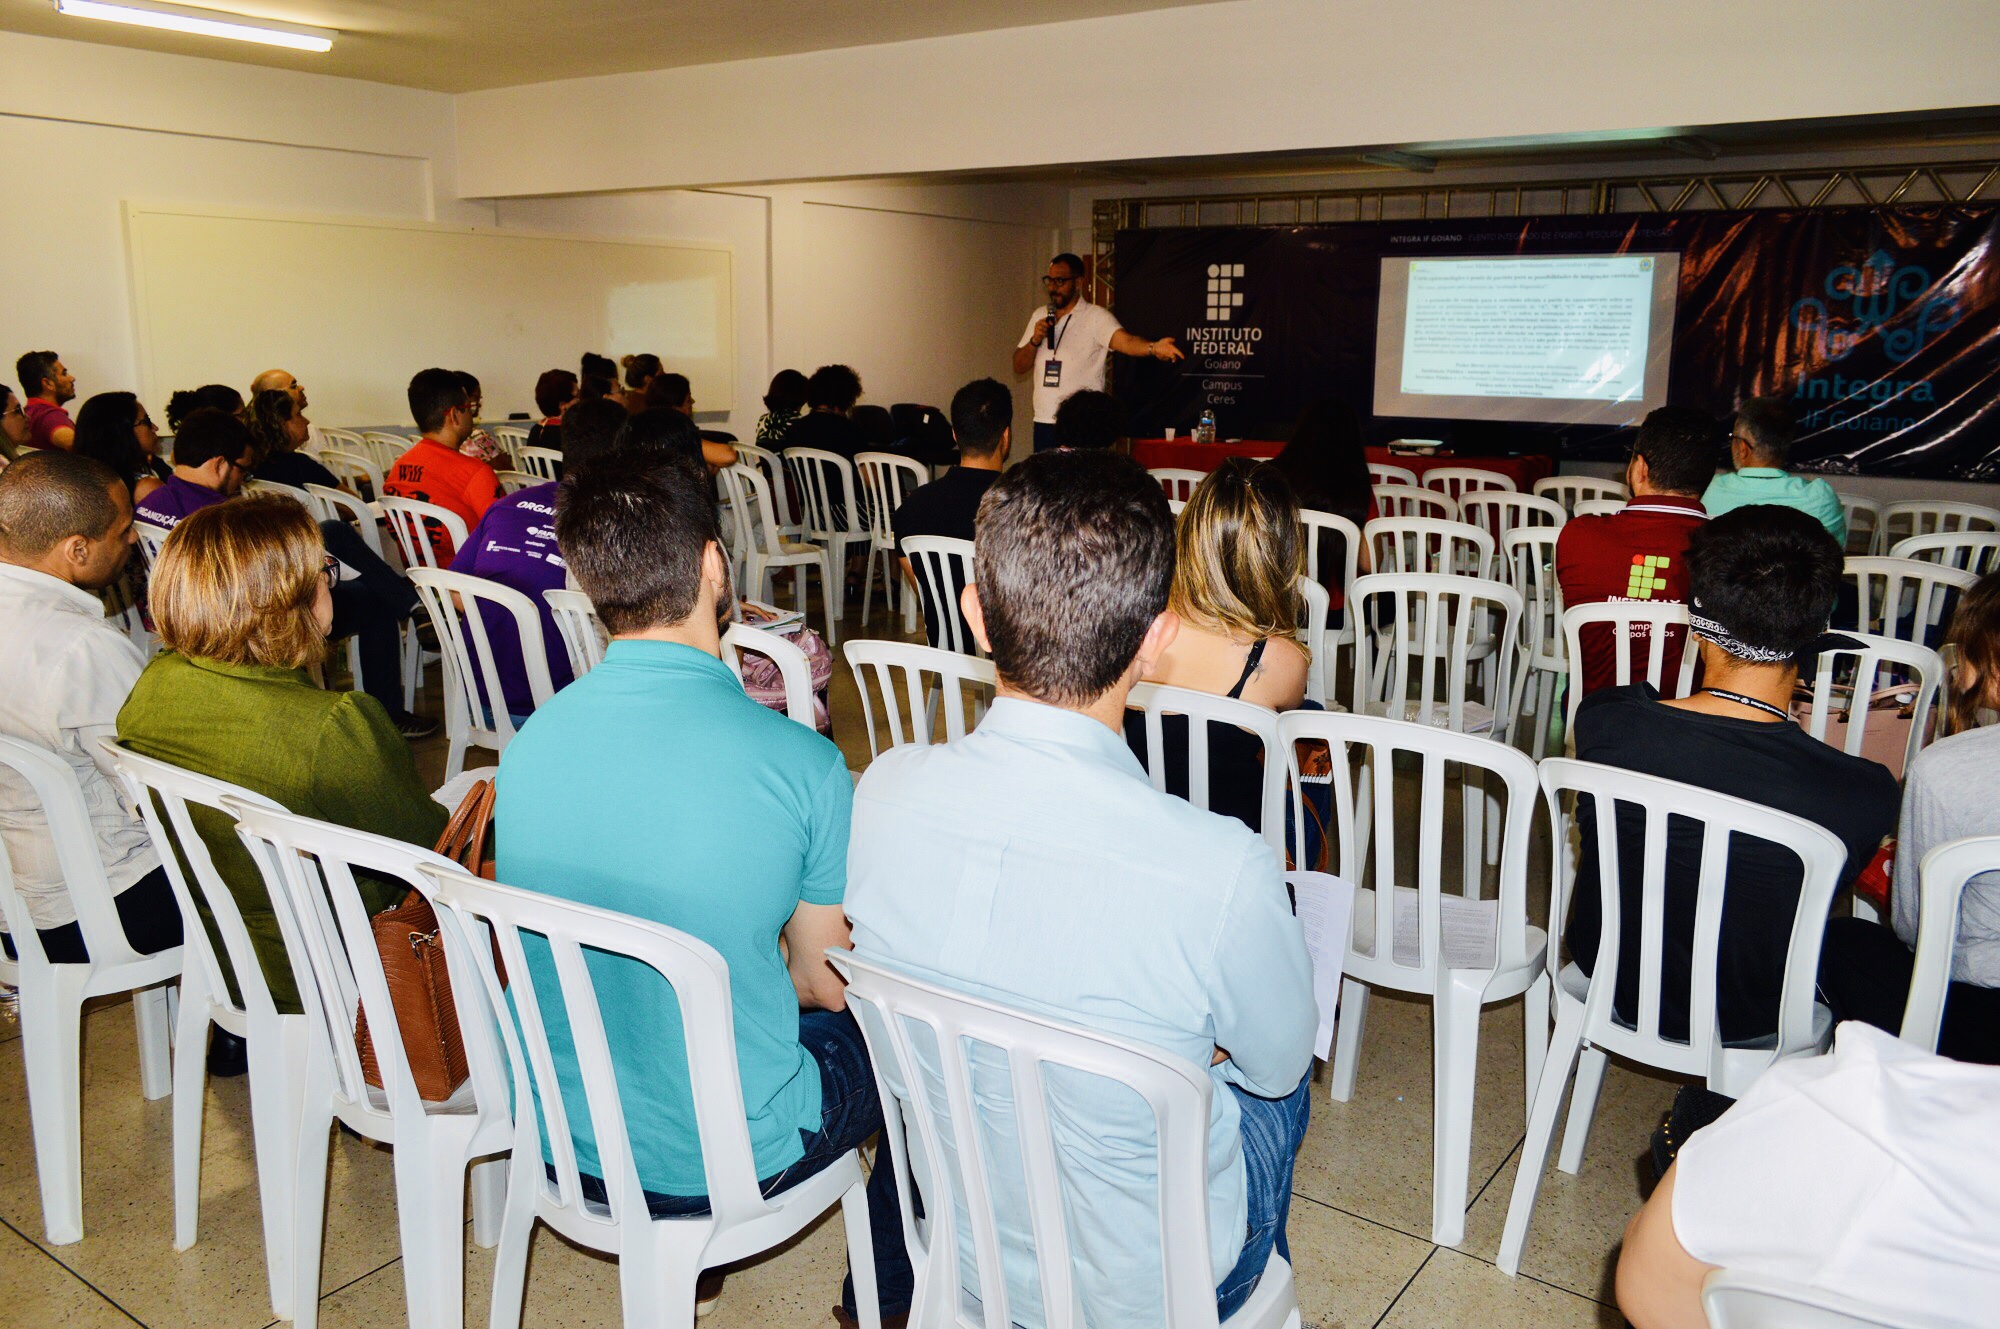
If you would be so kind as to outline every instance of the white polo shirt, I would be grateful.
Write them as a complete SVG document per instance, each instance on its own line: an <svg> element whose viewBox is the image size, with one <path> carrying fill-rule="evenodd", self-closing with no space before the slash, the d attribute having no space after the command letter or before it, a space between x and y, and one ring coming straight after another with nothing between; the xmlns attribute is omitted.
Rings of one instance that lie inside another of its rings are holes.
<svg viewBox="0 0 2000 1329"><path fill-rule="evenodd" d="M1037 350L1032 373L1034 416L1036 423L1053 423L1059 402L1080 389L1104 390L1107 383L1107 365L1112 337L1123 327L1109 310L1080 299L1074 307L1058 319L1049 336ZM1026 346L1032 341L1036 325L1048 315L1046 305L1032 311L1018 346ZM1047 365L1052 358L1060 364L1059 381L1051 386Z"/></svg>
<svg viewBox="0 0 2000 1329"><path fill-rule="evenodd" d="M0 733L41 746L62 756L79 779L98 852L115 895L160 865L144 826L123 799L113 773L97 754L97 740L116 736L118 715L146 660L128 637L106 620L102 602L92 593L38 571L0 562ZM9 768L0 765L0 837L11 862L16 889L26 901L38 931L73 923L76 915L61 874L42 805L29 786Z"/></svg>

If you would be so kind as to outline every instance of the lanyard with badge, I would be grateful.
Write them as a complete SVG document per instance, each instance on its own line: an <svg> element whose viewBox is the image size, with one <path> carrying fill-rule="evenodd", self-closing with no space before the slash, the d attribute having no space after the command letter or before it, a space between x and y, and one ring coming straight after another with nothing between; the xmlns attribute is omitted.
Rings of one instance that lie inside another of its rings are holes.
<svg viewBox="0 0 2000 1329"><path fill-rule="evenodd" d="M1047 343L1049 357L1044 365L1042 385L1047 388L1060 388L1062 362L1057 357L1057 349L1063 330L1068 322L1074 318L1074 310L1059 321L1051 317Z"/></svg>

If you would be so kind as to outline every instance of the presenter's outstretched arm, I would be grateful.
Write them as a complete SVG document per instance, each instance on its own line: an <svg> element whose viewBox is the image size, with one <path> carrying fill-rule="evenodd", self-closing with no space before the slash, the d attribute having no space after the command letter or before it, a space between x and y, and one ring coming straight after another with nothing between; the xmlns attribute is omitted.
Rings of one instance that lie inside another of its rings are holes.
<svg viewBox="0 0 2000 1329"><path fill-rule="evenodd" d="M1110 346L1114 351L1131 357L1149 357L1168 362L1176 362L1186 358L1171 336L1149 341L1121 329L1111 337Z"/></svg>

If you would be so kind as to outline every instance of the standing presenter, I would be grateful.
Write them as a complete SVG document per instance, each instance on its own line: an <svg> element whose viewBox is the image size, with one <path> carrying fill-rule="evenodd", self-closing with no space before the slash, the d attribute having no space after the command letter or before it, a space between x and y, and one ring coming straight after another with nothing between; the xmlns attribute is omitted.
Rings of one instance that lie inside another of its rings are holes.
<svg viewBox="0 0 2000 1329"><path fill-rule="evenodd" d="M1012 358L1015 375L1032 373L1034 416L1033 448L1037 453L1055 447L1054 424L1058 404L1071 394L1082 389L1106 390L1108 352L1172 362L1185 358L1170 336L1150 342L1125 331L1110 311L1082 299L1083 261L1073 253L1055 255L1042 281L1048 297L1047 307L1031 313L1025 333Z"/></svg>

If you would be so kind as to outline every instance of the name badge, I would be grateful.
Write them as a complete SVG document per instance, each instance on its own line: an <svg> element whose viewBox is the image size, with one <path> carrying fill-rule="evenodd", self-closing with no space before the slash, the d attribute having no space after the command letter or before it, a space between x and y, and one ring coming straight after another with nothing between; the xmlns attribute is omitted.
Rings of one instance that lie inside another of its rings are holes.
<svg viewBox="0 0 2000 1329"><path fill-rule="evenodd" d="M1045 362L1044 371L1043 386L1049 388L1059 388L1062 368L1060 360L1051 358Z"/></svg>

